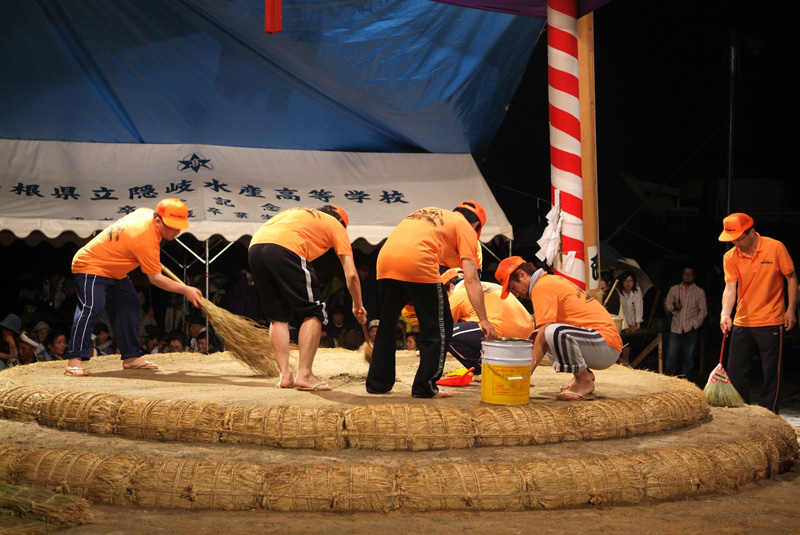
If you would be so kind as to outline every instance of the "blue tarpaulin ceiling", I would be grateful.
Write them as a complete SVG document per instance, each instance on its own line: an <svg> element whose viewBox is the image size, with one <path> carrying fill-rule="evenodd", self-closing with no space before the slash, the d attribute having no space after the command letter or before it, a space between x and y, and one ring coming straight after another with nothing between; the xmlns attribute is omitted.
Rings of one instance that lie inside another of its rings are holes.
<svg viewBox="0 0 800 535"><path fill-rule="evenodd" d="M264 32L264 0L115 0L35 0L3 2L0 12L0 138L122 143L193 143L261 148L383 152L482 153L500 125L545 21L464 8L422 0L326 1L301 0L283 3L283 32L271 35Z"/></svg>
<svg viewBox="0 0 800 535"><path fill-rule="evenodd" d="M422 206L453 207L466 197L484 203L490 216L483 237L512 236L512 229L475 165L473 155L483 154L500 126L544 24L544 20L464 8L425 0L284 1L282 33L264 33L264 0L27 0L0 3L0 231L22 237L38 231L51 238L69 230L85 238L135 207L153 206L161 198L180 195L193 211L190 232L201 238L217 233L233 240L250 233L278 211L295 206L342 205L350 212L351 236L377 243L407 214Z"/></svg>

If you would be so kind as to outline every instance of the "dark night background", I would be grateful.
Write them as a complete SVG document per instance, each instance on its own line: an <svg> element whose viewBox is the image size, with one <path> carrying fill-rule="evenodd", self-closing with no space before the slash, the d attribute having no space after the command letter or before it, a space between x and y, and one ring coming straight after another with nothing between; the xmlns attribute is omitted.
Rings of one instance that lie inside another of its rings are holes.
<svg viewBox="0 0 800 535"><path fill-rule="evenodd" d="M721 256L728 248L716 240L727 212L729 156L733 158L730 212L743 211L753 215L759 232L785 242L795 262L800 262L800 235L798 231L800 190L794 161L798 113L796 72L799 52L795 28L800 10L795 2L694 1L650 2L639 0L612 0L594 13L596 113L600 237L626 257L637 259L664 296L668 286L676 283L683 263L693 264L709 298L709 335L720 334L715 325L722 287ZM486 154L475 156L495 196L515 229L514 253L532 256L550 198L549 140L547 96L546 35L542 33L505 121ZM30 248L18 241L4 249L3 280L13 280L23 267L32 272L69 271L69 261L77 247L73 244L56 249L46 243ZM212 271L236 270L246 266L246 249L238 244L212 264ZM165 248L182 261L193 261L173 244ZM729 151L731 94L734 98L733 144ZM7 286L0 296L5 305L18 288ZM736 47L735 77L731 83L731 43ZM201 271L198 262L191 269Z"/></svg>

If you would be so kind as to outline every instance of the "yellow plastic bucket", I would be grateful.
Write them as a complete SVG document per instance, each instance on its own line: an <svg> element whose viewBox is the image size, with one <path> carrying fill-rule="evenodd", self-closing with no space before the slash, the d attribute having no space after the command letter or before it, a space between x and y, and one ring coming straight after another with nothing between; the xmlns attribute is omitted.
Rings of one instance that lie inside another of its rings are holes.
<svg viewBox="0 0 800 535"><path fill-rule="evenodd" d="M530 397L530 382L532 359L532 341L521 339L499 339L482 342L481 401L485 403L505 405L521 405L529 403Z"/></svg>

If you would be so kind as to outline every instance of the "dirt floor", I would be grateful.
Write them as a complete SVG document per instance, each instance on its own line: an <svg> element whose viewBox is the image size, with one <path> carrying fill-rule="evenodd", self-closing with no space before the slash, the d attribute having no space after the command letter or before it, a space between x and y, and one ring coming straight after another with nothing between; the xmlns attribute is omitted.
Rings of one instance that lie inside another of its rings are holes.
<svg viewBox="0 0 800 535"><path fill-rule="evenodd" d="M596 506L567 510L512 512L474 512L468 511L419 513L403 511L383 513L296 513L163 510L92 505L94 520L90 524L58 532L66 534L110 534L155 533L167 535L233 533L381 533L390 531L447 533L470 530L476 533L654 533L787 534L800 532L800 470L796 467L770 480L758 481L728 495L710 495L668 502L655 502L634 506ZM418 359L408 352L398 353L398 384L389 395L369 396L363 389L367 366L359 353L334 350L321 350L314 371L335 388L330 392L305 392L275 388L276 379L256 377L229 355L161 355L154 358L162 367L158 372L122 370L118 360L110 357L93 359L88 367L94 373L86 378L66 377L59 372L64 363L46 363L14 368L0 375L0 382L42 387L58 391L69 390L109 392L129 397L212 401L224 405L294 405L351 407L377 403L440 403L467 411L481 404L480 385L453 389L455 397L439 400L416 400L410 397L410 384ZM699 444L718 437L735 438L762 426L783 425L783 421L760 409L752 407L741 409L713 409L711 418L701 424L674 431L624 439L511 448L477 448L439 452L406 452L275 450L252 445L166 443L77 433L43 427L34 422L0 421L0 441L31 449L54 448L125 452L153 458L186 458L267 463L366 460L392 466L413 458L415 462L458 461L473 462L621 453L680 444ZM616 366L597 373L596 399L616 399L668 389L678 380ZM570 377L543 366L532 376L531 403L559 406L566 404L553 399L559 385ZM459 366L449 361L446 371Z"/></svg>

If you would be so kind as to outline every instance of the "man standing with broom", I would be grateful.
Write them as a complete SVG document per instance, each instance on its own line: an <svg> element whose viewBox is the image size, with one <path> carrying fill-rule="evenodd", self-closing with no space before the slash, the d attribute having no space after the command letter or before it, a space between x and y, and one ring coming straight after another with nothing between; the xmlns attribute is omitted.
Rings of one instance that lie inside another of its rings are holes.
<svg viewBox="0 0 800 535"><path fill-rule="evenodd" d="M330 204L319 209L293 208L280 213L262 225L252 238L248 255L250 269L260 296L263 311L270 319L270 340L280 371L278 387L302 390L327 391L332 388L313 374L312 366L319 343L322 327L328 318L324 303L321 299L315 271L310 263L333 247L343 267L347 286L353 301L353 314L361 324L365 324L367 316L362 302L360 280L353 260L351 244L347 233L348 217L344 209ZM293 319L301 321L298 337L299 355L297 377L293 375L289 360L290 352L289 324Z"/></svg>
<svg viewBox="0 0 800 535"><path fill-rule="evenodd" d="M749 396L749 386L748 375L752 366L753 355L760 354L764 379L758 401L759 405L777 413L782 363L783 331L792 329L796 323L798 281L792 260L784 244L777 240L762 236L755 231L753 218L743 213L734 213L724 219L719 241L731 243L735 246L724 255L723 262L726 286L723 293L720 326L723 333L731 333L728 373L732 384L747 403ZM730 320L735 302L736 306L735 320ZM783 290L784 278L788 283L786 296Z"/></svg>
<svg viewBox="0 0 800 535"><path fill-rule="evenodd" d="M173 280L163 275L160 259L160 239L174 240L182 230L188 228L188 208L180 199L168 198L159 202L156 209L140 208L115 222L78 251L73 259L72 265L79 303L75 313L67 353L69 359L65 374L84 377L90 373L83 367L83 363L91 358L93 328L103 310L107 310L120 352L124 369L158 369L157 365L142 358L138 338L141 316L141 301L127 273L139 266L151 283L167 291L183 294L196 308L203 305L202 291Z"/></svg>

